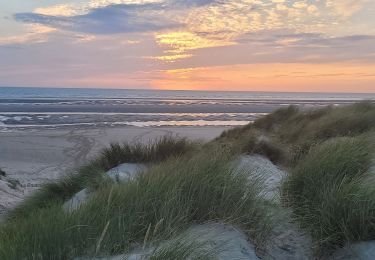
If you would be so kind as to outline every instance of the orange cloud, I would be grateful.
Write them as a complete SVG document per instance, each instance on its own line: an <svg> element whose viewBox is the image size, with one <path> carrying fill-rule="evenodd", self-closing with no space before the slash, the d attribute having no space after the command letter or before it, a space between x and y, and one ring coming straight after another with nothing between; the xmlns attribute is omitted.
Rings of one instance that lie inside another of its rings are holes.
<svg viewBox="0 0 375 260"><path fill-rule="evenodd" d="M271 64L262 63L264 64L251 64L196 68L170 70L164 71L162 79L155 80L151 83L155 88L166 89L215 90L233 90L256 91L296 91L339 92L375 92L375 64L354 64L350 63L342 64L302 64L298 63L286 64L275 63Z"/></svg>
<svg viewBox="0 0 375 260"><path fill-rule="evenodd" d="M161 33L155 36L156 40L159 45L171 48L163 52L166 54L159 57L154 57L158 60L167 61L171 62L181 59L192 57L192 54L188 54L187 51L197 49L214 47L223 46L227 46L235 44L234 42L219 40L211 39L203 37L191 32L183 31L179 31L175 32Z"/></svg>

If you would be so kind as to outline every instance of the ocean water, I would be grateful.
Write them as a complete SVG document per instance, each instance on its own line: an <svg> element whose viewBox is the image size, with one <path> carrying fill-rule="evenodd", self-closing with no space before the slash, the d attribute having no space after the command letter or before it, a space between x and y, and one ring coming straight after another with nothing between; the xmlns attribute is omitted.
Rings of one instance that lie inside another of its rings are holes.
<svg viewBox="0 0 375 260"><path fill-rule="evenodd" d="M234 126L246 124L276 109L290 105L295 105L305 108L318 107L331 104L336 105L348 104L362 100L375 100L375 94L312 93L246 92L198 91L135 90L104 89L26 88L2 87L0 91L0 131L6 131L43 128L76 127L108 127L125 126L146 127L169 126Z"/></svg>

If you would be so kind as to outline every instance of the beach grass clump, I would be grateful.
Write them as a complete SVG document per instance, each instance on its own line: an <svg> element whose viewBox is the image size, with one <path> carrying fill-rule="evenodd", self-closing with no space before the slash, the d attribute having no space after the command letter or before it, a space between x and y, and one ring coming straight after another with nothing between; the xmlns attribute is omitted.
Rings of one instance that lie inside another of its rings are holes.
<svg viewBox="0 0 375 260"><path fill-rule="evenodd" d="M296 218L303 226L309 230L321 248L330 249L344 245L347 241L375 240L375 186L367 183L374 182L374 174L372 166L375 150L374 134L370 133L363 136L334 138L312 148L305 158L299 162L289 175L283 185L282 195L285 202L293 208Z"/></svg>
<svg viewBox="0 0 375 260"><path fill-rule="evenodd" d="M95 196L89 202L73 213L65 213L59 204L32 212L27 219L23 218L17 218L0 227L0 259L71 259L78 256L101 256L121 254L135 248L152 246L163 240L173 237L192 225L214 221L229 223L243 228L258 245L266 237L271 226L271 221L267 209L268 205L263 200L260 195L262 185L258 180L248 181L249 176L241 173L234 174L229 162L233 159L224 151L211 151L199 152L193 156L185 156L181 158L172 158L155 166L132 181L103 187L96 191Z"/></svg>
<svg viewBox="0 0 375 260"><path fill-rule="evenodd" d="M291 118L299 114L300 112L299 108L296 106L289 106L285 108L281 108L267 115L256 120L255 120L253 124L255 128L267 131L275 131L282 125Z"/></svg>
<svg viewBox="0 0 375 260"><path fill-rule="evenodd" d="M369 101L366 101L346 106L328 106L317 109L302 110L295 106L291 106L279 109L268 115L257 120L245 128L242 128L235 131L238 139L242 138L251 132L260 131L265 135L272 138L273 142L284 148L289 154L288 158L290 165L295 165L298 161L306 156L311 148L331 138L338 137L350 136L354 137L375 129L375 104Z"/></svg>
<svg viewBox="0 0 375 260"><path fill-rule="evenodd" d="M220 141L224 139L231 139L229 140L237 139L241 138L243 134L244 133L254 130L253 123L249 123L249 124L242 126L236 127L226 130L223 131L219 137L215 138L215 141Z"/></svg>
<svg viewBox="0 0 375 260"><path fill-rule="evenodd" d="M255 135L251 134L246 136L242 139L238 141L241 147L241 153L250 154L257 154L262 155L269 159L269 160L275 164L282 164L286 159L286 153L279 143L272 141L268 138L264 136L260 135Z"/></svg>
<svg viewBox="0 0 375 260"><path fill-rule="evenodd" d="M356 136L375 128L375 104L368 102L361 102L349 106L335 107L327 107L298 114L288 120L281 128L279 134L281 138L285 139L289 142L301 142L307 140L311 142L315 141L318 142L326 140L330 138L344 136Z"/></svg>
<svg viewBox="0 0 375 260"><path fill-rule="evenodd" d="M336 106L338 107L328 106L318 109L302 110L295 106L291 106L279 109L272 113L255 121L252 125L256 128L276 135L287 142L295 142L304 139L326 140L333 137L346 136L355 136L375 128L375 104L369 101L365 101L346 106Z"/></svg>
<svg viewBox="0 0 375 260"><path fill-rule="evenodd" d="M179 157L186 153L193 151L198 148L198 143L181 138L177 138L167 135L147 144L137 143L131 144L127 143L121 144L111 144L110 148L105 148L98 157L94 159L86 165L79 168L77 172L68 175L55 182L45 184L36 192L19 205L13 210L8 213L8 219L22 216L26 216L32 211L40 208L44 208L57 203L62 203L71 198L74 194L87 187L96 188L101 185L106 185L106 179L103 174L110 169L122 163L157 163L172 157Z"/></svg>
<svg viewBox="0 0 375 260"><path fill-rule="evenodd" d="M138 143L122 143L124 144L115 143L111 144L109 148L104 149L98 159L101 168L108 170L122 163L155 163L163 161L170 157L178 157L197 148L198 144L197 142L190 141L185 138L177 138L170 135L167 135L146 144Z"/></svg>
<svg viewBox="0 0 375 260"><path fill-rule="evenodd" d="M232 153L235 154L250 154L248 155L258 154L263 156L267 158L275 164L282 164L287 161L287 151L283 147L283 146L277 139L268 137L261 132L250 125L246 125L246 130L244 127L236 128L231 129L224 133L213 142L231 147Z"/></svg>
<svg viewBox="0 0 375 260"><path fill-rule="evenodd" d="M220 141L225 140L236 140L246 137L249 133L260 132L264 135L270 136L279 139L280 143L298 145L309 147L334 137L349 136L356 136L375 129L375 104L369 100L361 102L346 106L327 106L322 108L303 110L296 106L289 106L285 108L281 108L267 115L256 120L248 125L228 130L224 132L216 140Z"/></svg>
<svg viewBox="0 0 375 260"><path fill-rule="evenodd" d="M277 134L280 140L289 144L290 145L291 161L292 164L297 162L306 156L311 148L331 138L348 136L349 137L354 137L375 129L375 104L368 102L362 102L351 105L339 107L327 107L320 109L300 113L289 120L282 126Z"/></svg>

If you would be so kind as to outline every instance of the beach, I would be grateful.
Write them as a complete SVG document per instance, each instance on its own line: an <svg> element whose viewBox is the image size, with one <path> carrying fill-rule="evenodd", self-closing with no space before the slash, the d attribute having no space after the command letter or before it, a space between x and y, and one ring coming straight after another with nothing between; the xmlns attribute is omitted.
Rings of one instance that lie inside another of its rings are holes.
<svg viewBox="0 0 375 260"><path fill-rule="evenodd" d="M184 91L140 90L78 89L9 88L8 88L0 88L0 168L7 175L0 178L0 215L15 206L26 197L30 196L44 184L54 182L68 174L76 173L79 168L97 156L102 149L113 143L126 142L130 143L139 142L146 143L159 137L168 135L206 142L219 136L224 130L245 125L278 109L293 105L303 110L328 106L342 106L366 99L374 99L374 95L354 94L301 93L255 92Z"/></svg>
<svg viewBox="0 0 375 260"><path fill-rule="evenodd" d="M345 94L256 92L186 91L91 89L54 89L32 88L0 88L0 169L6 172L6 177L18 183L19 196L23 198L39 188L42 184L52 182L76 170L96 156L100 150L113 142L146 142L165 135L170 135L197 140L208 141L220 135L222 131L233 127L245 125L280 108L293 104L303 109L317 108L328 105L347 105L362 99L375 97L361 94L349 95ZM6 193L14 193L9 189Z"/></svg>

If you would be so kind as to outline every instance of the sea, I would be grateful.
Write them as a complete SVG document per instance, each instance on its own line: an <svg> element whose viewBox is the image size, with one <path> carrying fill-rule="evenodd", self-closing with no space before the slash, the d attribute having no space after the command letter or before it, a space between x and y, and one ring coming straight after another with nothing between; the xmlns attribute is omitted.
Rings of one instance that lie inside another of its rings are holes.
<svg viewBox="0 0 375 260"><path fill-rule="evenodd" d="M244 125L279 108L294 105L301 107L301 109L314 108L330 105L336 106L349 104L363 100L375 100L375 93L370 94L352 93L307 93L216 91L189 91L155 90L115 89L52 88L38 88L0 87L0 131L4 132L9 131L46 128L51 129L73 127L116 127L120 126L139 127L184 126L237 126Z"/></svg>

